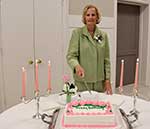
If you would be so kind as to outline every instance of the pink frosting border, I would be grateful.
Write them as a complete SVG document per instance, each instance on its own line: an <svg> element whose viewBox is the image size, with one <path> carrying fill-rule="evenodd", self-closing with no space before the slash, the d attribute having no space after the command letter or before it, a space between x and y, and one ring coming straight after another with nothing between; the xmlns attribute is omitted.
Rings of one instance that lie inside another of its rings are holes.
<svg viewBox="0 0 150 129"><path fill-rule="evenodd" d="M98 101L92 101L86 100L88 101L73 101L67 104L67 107L66 107L69 112L66 113L66 115L111 115L115 113L109 111L112 110L112 106L111 106L110 102ZM72 109L72 105L78 105L80 102L80 105L89 104L98 105L102 106L100 105L107 105L107 109L105 113L93 113L95 112L89 113L83 113L85 112L79 113L74 113ZM88 125L76 124L72 125L74 124L64 124L64 115L63 115L62 119L62 123L61 121L63 127L68 128L76 127L77 128L113 128L117 126L117 125L116 123L109 125L90 125L86 124Z"/></svg>
<svg viewBox="0 0 150 129"><path fill-rule="evenodd" d="M73 128L71 127L76 128L74 127L81 128L113 128L117 126L117 124L115 123L111 125L84 125L78 124L74 125L70 124L64 124L64 115L63 115L62 119L62 123L61 121L63 127L68 128Z"/></svg>

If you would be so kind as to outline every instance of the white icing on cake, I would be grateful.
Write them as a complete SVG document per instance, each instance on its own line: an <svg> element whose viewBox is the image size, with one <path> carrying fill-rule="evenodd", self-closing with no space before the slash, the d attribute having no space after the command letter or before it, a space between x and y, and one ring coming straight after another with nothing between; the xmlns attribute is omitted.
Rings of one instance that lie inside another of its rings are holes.
<svg viewBox="0 0 150 129"><path fill-rule="evenodd" d="M63 116L62 125L65 127L115 127L116 125L115 114L113 113L113 109L111 104L109 102L99 101L74 101L72 102L67 104L65 108L65 111Z"/></svg>

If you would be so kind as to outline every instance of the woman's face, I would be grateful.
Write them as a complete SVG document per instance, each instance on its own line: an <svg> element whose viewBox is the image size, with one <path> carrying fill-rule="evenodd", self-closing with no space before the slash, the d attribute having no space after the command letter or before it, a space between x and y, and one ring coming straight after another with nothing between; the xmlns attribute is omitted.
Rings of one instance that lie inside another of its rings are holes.
<svg viewBox="0 0 150 129"><path fill-rule="evenodd" d="M95 26L97 21L97 17L95 8L89 8L86 13L85 17L86 25L92 26L91 25Z"/></svg>

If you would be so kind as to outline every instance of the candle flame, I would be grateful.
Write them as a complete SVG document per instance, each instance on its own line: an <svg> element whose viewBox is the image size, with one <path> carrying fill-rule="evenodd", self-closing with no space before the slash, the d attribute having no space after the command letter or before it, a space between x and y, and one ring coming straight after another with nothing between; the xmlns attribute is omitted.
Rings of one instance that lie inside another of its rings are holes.
<svg viewBox="0 0 150 129"><path fill-rule="evenodd" d="M49 59L48 64L51 64L51 61Z"/></svg>

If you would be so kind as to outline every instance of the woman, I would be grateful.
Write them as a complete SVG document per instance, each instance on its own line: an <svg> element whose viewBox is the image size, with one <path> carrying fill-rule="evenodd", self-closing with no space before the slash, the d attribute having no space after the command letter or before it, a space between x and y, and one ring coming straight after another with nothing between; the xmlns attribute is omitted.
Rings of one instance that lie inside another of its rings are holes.
<svg viewBox="0 0 150 129"><path fill-rule="evenodd" d="M97 8L93 5L87 5L84 9L83 11L82 20L85 25L84 27L78 28L73 31L68 50L67 57L67 61L71 68L72 68L73 72L74 79L79 91L83 91L87 90L87 85L90 90L94 90L100 92L105 92L106 90L107 94L112 94L112 90L110 82L110 66L109 47L108 38L106 33L98 29L99 28L95 25L100 22L100 14Z"/></svg>

